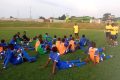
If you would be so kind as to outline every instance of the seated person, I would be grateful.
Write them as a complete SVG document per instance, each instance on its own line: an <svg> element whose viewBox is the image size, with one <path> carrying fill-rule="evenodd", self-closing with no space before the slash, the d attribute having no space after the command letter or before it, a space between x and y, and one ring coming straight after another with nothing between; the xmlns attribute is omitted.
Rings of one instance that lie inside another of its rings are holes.
<svg viewBox="0 0 120 80"><path fill-rule="evenodd" d="M67 53L67 47L65 43L65 39L63 37L61 44L60 42L60 46L59 49L60 47L59 51L60 55L64 55L63 54Z"/></svg>
<svg viewBox="0 0 120 80"><path fill-rule="evenodd" d="M4 59L4 58L6 55L4 49L4 48L1 44L0 46L0 59Z"/></svg>
<svg viewBox="0 0 120 80"><path fill-rule="evenodd" d="M72 38L72 34L71 34L68 39L69 42Z"/></svg>
<svg viewBox="0 0 120 80"><path fill-rule="evenodd" d="M47 42L52 41L52 38L47 34L49 33L45 33L44 38L45 41Z"/></svg>
<svg viewBox="0 0 120 80"><path fill-rule="evenodd" d="M0 44L1 46L6 47L7 45L7 44L4 39L2 39Z"/></svg>
<svg viewBox="0 0 120 80"><path fill-rule="evenodd" d="M69 50L70 52L74 52L76 48L76 44L74 40L74 38L72 38L69 42Z"/></svg>
<svg viewBox="0 0 120 80"><path fill-rule="evenodd" d="M26 32L25 30L23 33L23 34L22 38L24 42L29 42L30 40L31 39L27 37Z"/></svg>
<svg viewBox="0 0 120 80"><path fill-rule="evenodd" d="M56 70L56 68L61 69L67 69L75 66L80 67L81 67L81 66L86 64L86 62L82 62L79 60L65 61L61 61L60 59L60 55L57 50L57 48L55 45L52 49L52 51L50 53L48 60L45 65L46 68L50 62L51 60L53 63L52 74L55 74Z"/></svg>
<svg viewBox="0 0 120 80"><path fill-rule="evenodd" d="M81 39L80 37L80 43L79 41L80 48L81 50L85 50L85 48L83 47L87 46L88 42L88 39L84 36L86 35L82 35Z"/></svg>
<svg viewBox="0 0 120 80"><path fill-rule="evenodd" d="M58 50L59 52L60 50L61 38L58 38L56 42L56 46Z"/></svg>
<svg viewBox="0 0 120 80"><path fill-rule="evenodd" d="M88 41L86 37L84 36L86 35L82 35L82 37L80 39L80 46L86 46L87 45L87 41Z"/></svg>
<svg viewBox="0 0 120 80"><path fill-rule="evenodd" d="M16 45L17 43L16 36L13 36L13 37L10 42L10 44Z"/></svg>
<svg viewBox="0 0 120 80"><path fill-rule="evenodd" d="M103 53L101 56L100 52L103 52L104 48L100 48L102 49L98 48L100 49L96 48L96 43L94 42L92 42L92 45L89 49L89 54L88 52L90 60L95 64L99 63L101 61L101 57L103 62L103 59L108 59L113 57L111 55L105 56Z"/></svg>
<svg viewBox="0 0 120 80"><path fill-rule="evenodd" d="M18 55L17 58L15 55L16 51L15 53L13 44L10 44L8 47L7 51L6 52L6 56L4 60L4 64L3 68L6 68L9 62L15 65L19 64L23 62L22 56Z"/></svg>
<svg viewBox="0 0 120 80"><path fill-rule="evenodd" d="M54 37L52 41L53 44L55 44L57 40L57 36L55 34Z"/></svg>

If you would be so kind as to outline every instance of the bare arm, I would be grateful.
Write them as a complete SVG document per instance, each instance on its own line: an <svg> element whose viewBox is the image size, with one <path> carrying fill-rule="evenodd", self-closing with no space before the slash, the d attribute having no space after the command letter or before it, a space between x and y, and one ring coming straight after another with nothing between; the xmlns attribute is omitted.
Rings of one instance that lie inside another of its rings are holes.
<svg viewBox="0 0 120 80"><path fill-rule="evenodd" d="M51 60L52 59L48 59L44 67L47 67Z"/></svg>
<svg viewBox="0 0 120 80"><path fill-rule="evenodd" d="M55 74L56 66L56 62L54 61L53 63L52 74Z"/></svg>

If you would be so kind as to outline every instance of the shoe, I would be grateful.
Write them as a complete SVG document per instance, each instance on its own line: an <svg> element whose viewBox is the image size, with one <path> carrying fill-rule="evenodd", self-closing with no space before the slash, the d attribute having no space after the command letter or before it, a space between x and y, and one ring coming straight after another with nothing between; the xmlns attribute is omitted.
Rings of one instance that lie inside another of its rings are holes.
<svg viewBox="0 0 120 80"><path fill-rule="evenodd" d="M5 65L3 68L4 69L6 69Z"/></svg>
<svg viewBox="0 0 120 80"><path fill-rule="evenodd" d="M110 58L114 57L112 56L114 55L110 55Z"/></svg>

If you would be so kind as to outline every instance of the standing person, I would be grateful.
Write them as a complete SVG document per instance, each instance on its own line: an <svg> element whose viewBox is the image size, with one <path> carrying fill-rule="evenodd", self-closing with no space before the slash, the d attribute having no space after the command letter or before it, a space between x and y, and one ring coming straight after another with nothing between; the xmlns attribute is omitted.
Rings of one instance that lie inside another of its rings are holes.
<svg viewBox="0 0 120 80"><path fill-rule="evenodd" d="M116 38L115 45L118 45L118 41L117 40L119 31L119 27L117 23L115 25L116 34Z"/></svg>
<svg viewBox="0 0 120 80"><path fill-rule="evenodd" d="M75 38L78 39L79 29L78 25L77 25L75 22L74 29Z"/></svg>
<svg viewBox="0 0 120 80"><path fill-rule="evenodd" d="M111 29L112 27L108 22L105 28L106 36L106 40L109 45L110 45L111 33Z"/></svg>
<svg viewBox="0 0 120 80"><path fill-rule="evenodd" d="M111 46L115 46L116 38L116 33L117 35L116 30L115 25L116 24L112 23L111 34Z"/></svg>

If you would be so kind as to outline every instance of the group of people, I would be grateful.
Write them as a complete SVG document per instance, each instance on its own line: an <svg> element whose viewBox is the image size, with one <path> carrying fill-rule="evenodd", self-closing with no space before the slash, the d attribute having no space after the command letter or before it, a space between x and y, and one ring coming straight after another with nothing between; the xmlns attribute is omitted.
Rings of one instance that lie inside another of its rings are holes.
<svg viewBox="0 0 120 80"><path fill-rule="evenodd" d="M18 32L14 35L13 36L11 40L9 40L11 41L7 43L4 39L1 40L0 45L0 59L3 60L3 67L5 70L8 66L8 63L10 63L14 65L17 65L22 63L26 61L31 62L37 61L36 60L36 56L33 57L29 56L29 55L25 49L28 48L32 47L31 46L30 44L29 46L30 40L26 35L26 33L24 30L24 33L22 37L20 36L20 32Z"/></svg>
<svg viewBox="0 0 120 80"><path fill-rule="evenodd" d="M118 41L117 41L119 29L119 27L117 23L110 23L112 24L108 23L107 22L106 29L106 38L107 42L110 46L114 46L113 47L118 45Z"/></svg>
<svg viewBox="0 0 120 80"><path fill-rule="evenodd" d="M21 38L20 33L21 32L17 32L17 34L15 34L9 43L8 45L5 41L6 40L1 40L0 47L0 55L1 59L4 59L3 66L3 68L6 68L9 62L15 65L23 63L25 61L33 62L36 61L37 57L30 57L26 50L34 50L39 54L44 54L49 53L48 59L44 67L47 67L51 60L53 62L52 73L55 74L57 68L60 69L66 69L77 66L78 67L80 67L86 64L90 61L91 61L95 64L96 64L104 60L104 59L108 59L112 57L111 55L107 56L106 56L104 52L105 48L97 48L95 42L91 41L84 36L86 35L81 35L83 36L79 38L78 34L79 30L78 29L78 25L75 24L74 28L75 38L71 35L68 38L65 34L63 38L57 37L57 35L54 35L53 39L47 32L43 37L41 34L36 36L32 38L28 38L25 31L24 30L24 34ZM68 61L62 61L60 58L61 56L66 55L72 53L73 53L77 50L82 50L85 54L86 52L87 57L83 61L80 59ZM29 44L33 42L36 42L31 45ZM112 30L107 28L106 30Z"/></svg>
<svg viewBox="0 0 120 80"><path fill-rule="evenodd" d="M97 64L102 61L106 59L108 59L112 57L112 55L110 55L106 56L105 52L104 54L105 48L98 48L96 47L96 43L92 41L90 41L84 36L86 35L82 35L82 37L78 39L78 36L77 39L74 39L74 38L71 34L68 38L66 35L62 38L58 37L55 35L54 34L54 38L50 37L47 32L43 38L42 35L36 36L36 42L35 47L37 52L39 52L39 49L45 50L40 52L46 52L50 53L47 61L46 62L45 66L43 67L47 67L51 60L53 62L52 73L55 74L57 68L58 69L66 69L77 66L78 67L80 67L86 64L90 61L91 61L95 64ZM81 59L79 59L68 61L63 61L59 58L62 56L65 55L72 53L73 53L77 50L82 50L85 54L86 52L87 56L85 60L81 61Z"/></svg>

